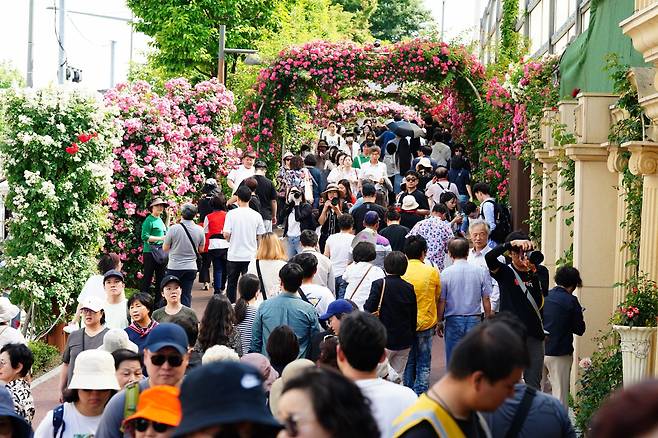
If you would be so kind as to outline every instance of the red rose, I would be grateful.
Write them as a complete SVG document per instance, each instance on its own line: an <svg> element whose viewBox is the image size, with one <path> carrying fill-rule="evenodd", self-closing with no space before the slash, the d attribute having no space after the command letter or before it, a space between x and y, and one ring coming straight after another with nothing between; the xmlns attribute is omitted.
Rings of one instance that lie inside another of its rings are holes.
<svg viewBox="0 0 658 438"><path fill-rule="evenodd" d="M65 149L68 154L72 155L76 154L79 150L77 143L72 143L71 146L70 146Z"/></svg>
<svg viewBox="0 0 658 438"><path fill-rule="evenodd" d="M91 135L85 134L86 133L82 133L77 136L78 139L81 143L85 143L91 139Z"/></svg>
<svg viewBox="0 0 658 438"><path fill-rule="evenodd" d="M573 98L576 98L579 93L580 93L581 89L579 88L575 88L573 89L571 94Z"/></svg>

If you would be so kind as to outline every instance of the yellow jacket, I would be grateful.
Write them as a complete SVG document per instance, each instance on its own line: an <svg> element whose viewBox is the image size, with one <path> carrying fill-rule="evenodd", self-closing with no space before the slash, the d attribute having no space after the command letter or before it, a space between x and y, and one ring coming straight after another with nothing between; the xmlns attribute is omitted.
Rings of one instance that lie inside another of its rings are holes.
<svg viewBox="0 0 658 438"><path fill-rule="evenodd" d="M440 294L441 286L439 273L437 269L417 259L410 259L406 273L401 278L414 286L417 303L417 331L426 330L435 326L438 322L437 311L437 304Z"/></svg>

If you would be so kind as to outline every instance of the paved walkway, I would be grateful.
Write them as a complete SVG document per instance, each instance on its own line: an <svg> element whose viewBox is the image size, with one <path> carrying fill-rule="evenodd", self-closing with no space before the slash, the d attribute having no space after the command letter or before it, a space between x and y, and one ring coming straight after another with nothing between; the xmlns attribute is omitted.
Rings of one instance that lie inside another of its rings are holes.
<svg viewBox="0 0 658 438"><path fill-rule="evenodd" d="M58 404L59 394L59 372L36 386L33 390L33 395L35 402L36 411L33 422L33 427L36 428L49 410L53 409ZM444 344L442 339L435 337L433 345L432 356L431 383L437 381L445 372L445 365ZM212 291L202 291L199 284L195 284L195 289L193 293L192 307L201 320L204 310L208 301L212 294Z"/></svg>

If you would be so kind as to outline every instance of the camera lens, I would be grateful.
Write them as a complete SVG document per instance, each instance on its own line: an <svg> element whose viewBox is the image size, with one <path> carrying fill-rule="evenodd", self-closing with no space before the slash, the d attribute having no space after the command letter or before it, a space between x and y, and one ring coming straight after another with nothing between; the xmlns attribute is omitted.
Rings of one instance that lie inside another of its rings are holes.
<svg viewBox="0 0 658 438"><path fill-rule="evenodd" d="M529 261L534 265L540 265L544 260L544 255L539 251L535 250L530 252L527 255Z"/></svg>
<svg viewBox="0 0 658 438"><path fill-rule="evenodd" d="M337 206L339 203L339 199L337 198L333 198L331 201L331 202L333 206Z"/></svg>
<svg viewBox="0 0 658 438"><path fill-rule="evenodd" d="M294 192L293 193L293 197L297 199L299 199L301 197L301 193L296 191Z"/></svg>

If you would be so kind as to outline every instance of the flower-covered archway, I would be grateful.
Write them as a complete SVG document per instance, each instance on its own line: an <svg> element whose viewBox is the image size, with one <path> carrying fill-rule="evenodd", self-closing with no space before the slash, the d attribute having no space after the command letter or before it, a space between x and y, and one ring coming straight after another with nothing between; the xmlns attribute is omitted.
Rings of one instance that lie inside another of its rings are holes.
<svg viewBox="0 0 658 438"><path fill-rule="evenodd" d="M421 116L415 108L392 101L384 100L369 100L347 99L339 102L333 109L330 109L314 121L314 125L325 126L331 120L341 123L352 123L356 121L360 118L371 117L393 118L394 116L398 115L407 120L418 120L422 122Z"/></svg>
<svg viewBox="0 0 658 438"><path fill-rule="evenodd" d="M408 83L430 83L437 89L452 89L455 96L460 96L465 110L469 112L471 104L480 100L479 91L485 79L484 68L465 47L421 39L416 39L379 48L369 44L362 46L347 42L335 43L320 41L282 51L274 63L260 72L253 97L247 103L242 122L242 141L247 148L255 150L274 167L281 150L281 143L285 130L293 128L286 123L290 112L314 108L333 108L345 97L340 93L346 89L363 87L366 81L374 82L383 87Z"/></svg>

